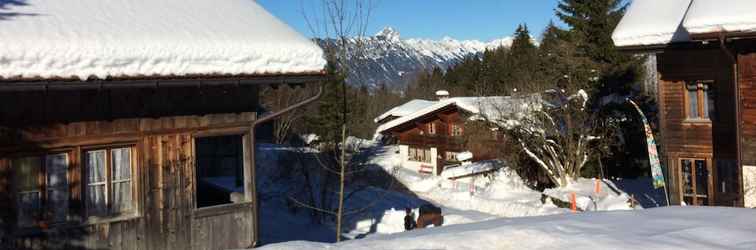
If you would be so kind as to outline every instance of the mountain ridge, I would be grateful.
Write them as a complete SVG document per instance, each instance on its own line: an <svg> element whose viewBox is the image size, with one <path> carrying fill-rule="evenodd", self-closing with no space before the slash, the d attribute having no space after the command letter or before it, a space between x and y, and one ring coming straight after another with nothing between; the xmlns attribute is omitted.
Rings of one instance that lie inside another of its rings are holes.
<svg viewBox="0 0 756 250"><path fill-rule="evenodd" d="M372 36L350 38L346 40L347 66L351 69L346 81L352 86L365 86L372 89L381 87L398 88L403 88L416 77L418 73L438 67L443 70L462 61L466 57L481 54L485 51L494 49L502 46L511 47L512 37L507 37L486 42L475 40L457 40L446 36L440 40L422 39L402 39L400 33L391 27L386 27ZM331 49L339 47L340 43L334 39L316 39L317 43L325 49Z"/></svg>

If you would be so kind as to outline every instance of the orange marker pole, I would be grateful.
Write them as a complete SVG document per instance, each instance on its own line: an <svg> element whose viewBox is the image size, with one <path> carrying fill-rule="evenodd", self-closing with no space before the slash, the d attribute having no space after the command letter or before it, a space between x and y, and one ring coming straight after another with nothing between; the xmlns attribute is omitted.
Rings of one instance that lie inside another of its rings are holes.
<svg viewBox="0 0 756 250"><path fill-rule="evenodd" d="M599 179L596 179L595 184L595 192L597 195L601 193L601 183Z"/></svg>
<svg viewBox="0 0 756 250"><path fill-rule="evenodd" d="M573 193L571 193L571 209L572 213L576 213L577 212L576 199L576 195L573 191Z"/></svg>

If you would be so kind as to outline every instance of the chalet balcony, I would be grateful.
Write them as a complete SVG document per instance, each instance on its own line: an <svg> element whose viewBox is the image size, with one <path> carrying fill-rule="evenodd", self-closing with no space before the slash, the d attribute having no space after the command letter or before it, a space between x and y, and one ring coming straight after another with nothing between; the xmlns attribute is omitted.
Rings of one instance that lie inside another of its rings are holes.
<svg viewBox="0 0 756 250"><path fill-rule="evenodd" d="M464 137L459 136L435 135L405 135L401 136L400 141L401 144L430 146L433 147L443 146L447 148L461 148L465 145L465 141Z"/></svg>

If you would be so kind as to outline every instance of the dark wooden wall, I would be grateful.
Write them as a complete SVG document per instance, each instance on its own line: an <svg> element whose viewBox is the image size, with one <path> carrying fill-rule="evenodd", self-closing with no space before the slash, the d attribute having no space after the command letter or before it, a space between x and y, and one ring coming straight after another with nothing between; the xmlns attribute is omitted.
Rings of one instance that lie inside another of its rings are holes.
<svg viewBox="0 0 756 250"><path fill-rule="evenodd" d="M255 209L252 202L230 205L220 208L195 209L194 190L194 164L193 137L205 133L248 133L252 121L256 120L256 112L196 116L177 116L154 119L147 118L119 119L111 121L100 121L64 123L18 129L5 128L0 131L0 214L6 234L2 247L14 249L178 249L221 249L250 247L253 243ZM10 170L7 163L15 155L26 152L42 152L59 149L70 149L73 155L70 170L70 215L81 217L83 208L81 196L81 166L78 155L80 147L92 145L104 145L114 143L134 143L138 160L135 180L138 204L138 216L114 222L84 225L79 218L64 226L42 231L21 232L13 228L15 203L9 191Z"/></svg>
<svg viewBox="0 0 756 250"><path fill-rule="evenodd" d="M741 126L742 132L741 136L742 142L742 159L744 165L756 166L756 50L752 45L751 50L739 55L739 84L741 100L741 116L742 122Z"/></svg>
<svg viewBox="0 0 756 250"><path fill-rule="evenodd" d="M52 85L47 88L27 91L18 91L0 92L0 126L24 127L36 124L45 125L57 122L95 121L104 121L127 118L153 118L174 116L248 112L258 109L258 85L238 85L233 81L222 80L210 81L201 81L183 80L161 81L160 87L102 88L74 89L61 87L68 83ZM127 84L135 84L134 82L154 83L154 81L131 81ZM14 84L12 83L0 82L0 84ZM179 84L188 84L197 86L187 86ZM98 83L89 83L96 86Z"/></svg>
<svg viewBox="0 0 756 250"><path fill-rule="evenodd" d="M662 155L666 158L666 164L669 168L670 191L673 202L678 204L680 196L679 184L681 177L679 173L679 158L684 157L705 159L709 162L714 162L718 159L736 160L735 123L734 107L735 101L732 63L721 50L714 48L694 48L692 49L670 49L657 56L658 60L659 85L658 98L661 132ZM696 80L714 80L716 95L716 118L709 122L696 122L686 121L685 106L685 82Z"/></svg>

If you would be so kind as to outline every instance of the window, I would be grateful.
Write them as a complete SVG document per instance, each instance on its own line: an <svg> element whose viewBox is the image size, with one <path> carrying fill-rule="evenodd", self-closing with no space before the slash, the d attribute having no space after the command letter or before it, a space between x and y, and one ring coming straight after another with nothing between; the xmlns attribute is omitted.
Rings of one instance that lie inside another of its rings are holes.
<svg viewBox="0 0 756 250"><path fill-rule="evenodd" d="M135 213L135 207L134 203L132 173L134 166L134 157L132 147L123 147L121 148L112 148L87 151L84 154L84 158L86 177L86 209L88 217L113 217Z"/></svg>
<svg viewBox="0 0 756 250"><path fill-rule="evenodd" d="M450 132L451 136L462 136L463 132L463 128L458 124L452 124L451 126L451 130Z"/></svg>
<svg viewBox="0 0 756 250"><path fill-rule="evenodd" d="M712 83L714 81L698 81L686 84L685 105L686 105L685 110L687 119L696 120L713 120L715 117L715 100L716 95Z"/></svg>
<svg viewBox="0 0 756 250"><path fill-rule="evenodd" d="M710 194L709 193L709 182L710 174L709 176L710 169L705 159L680 159L681 165L682 188L682 197L684 202L689 205L709 205Z"/></svg>
<svg viewBox="0 0 756 250"><path fill-rule="evenodd" d="M54 224L66 221L68 210L68 185L67 174L69 162L67 153L53 154L43 156L36 156L14 159L11 164L15 172L15 182L17 217L17 225L20 227L27 227L42 226L42 224Z"/></svg>
<svg viewBox="0 0 756 250"><path fill-rule="evenodd" d="M436 124L433 122L431 122L427 124L428 133L432 135L436 134Z"/></svg>
<svg viewBox="0 0 756 250"><path fill-rule="evenodd" d="M426 148L423 148L409 147L408 158L411 161L422 162L427 163L431 163L432 161L430 150L430 149Z"/></svg>
<svg viewBox="0 0 756 250"><path fill-rule="evenodd" d="M204 137L195 139L195 148L197 157L196 161L197 201L197 207L199 208L232 203L231 194L236 193L244 194L243 155L243 135L232 135L230 136Z"/></svg>
<svg viewBox="0 0 756 250"><path fill-rule="evenodd" d="M448 161L458 161L457 158L458 152L446 152L445 155L445 159Z"/></svg>

